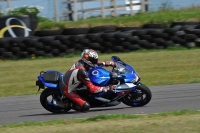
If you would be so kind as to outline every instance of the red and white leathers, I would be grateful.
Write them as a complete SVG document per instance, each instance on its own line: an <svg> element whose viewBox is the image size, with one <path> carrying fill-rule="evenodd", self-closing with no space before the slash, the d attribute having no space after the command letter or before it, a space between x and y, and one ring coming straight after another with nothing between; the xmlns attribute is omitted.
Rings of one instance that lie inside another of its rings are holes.
<svg viewBox="0 0 200 133"><path fill-rule="evenodd" d="M59 83L60 89L62 93L63 94L68 98L79 105L81 107L87 102L77 94L72 91L76 88L76 87L82 83L84 83L91 93L96 93L113 89L113 86L102 87L94 85L90 80L88 76L88 70L85 68L84 63L82 60L80 60L74 64L73 65L63 76L60 80ZM108 61L104 62L98 62L98 65L105 66L111 66L115 67L115 62L111 62Z"/></svg>

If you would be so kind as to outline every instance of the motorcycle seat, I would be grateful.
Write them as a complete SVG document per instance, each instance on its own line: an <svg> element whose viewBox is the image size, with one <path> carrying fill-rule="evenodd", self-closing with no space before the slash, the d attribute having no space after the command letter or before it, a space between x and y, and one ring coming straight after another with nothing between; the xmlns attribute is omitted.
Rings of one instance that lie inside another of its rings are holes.
<svg viewBox="0 0 200 133"><path fill-rule="evenodd" d="M49 72L44 72L43 78L45 81L46 82L54 83L58 83L60 76L59 72L55 71L47 71Z"/></svg>

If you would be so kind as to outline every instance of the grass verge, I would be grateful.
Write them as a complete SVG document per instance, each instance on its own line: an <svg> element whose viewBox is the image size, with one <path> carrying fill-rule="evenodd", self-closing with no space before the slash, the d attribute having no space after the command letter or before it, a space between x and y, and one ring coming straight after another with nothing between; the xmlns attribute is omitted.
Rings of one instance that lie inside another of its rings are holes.
<svg viewBox="0 0 200 133"><path fill-rule="evenodd" d="M174 22L178 21L182 22L187 21L198 22L200 21L199 17L200 11L200 7L198 6L194 7L181 9L179 10L162 10L155 12L153 12L139 13L133 16L126 16L106 18L104 19L99 17L95 18L90 18L85 20L81 20L74 22L64 22L66 21L59 22L47 21L49 20L43 21L45 20L40 18L39 20L41 20L38 26L38 29L42 30L43 29L54 29L74 27L92 27L104 25L115 25L120 27L127 26L142 26L143 24L150 23L156 23L163 24L167 26L169 26L174 20Z"/></svg>
<svg viewBox="0 0 200 133"><path fill-rule="evenodd" d="M90 133L95 131L97 133L102 133L106 132L113 133L117 132L124 133L128 133L132 132L137 133L137 132L144 133L158 133L162 132L166 133L170 132L171 133L198 133L200 130L199 123L200 125L200 112L193 110L181 110L179 111L165 112L157 114L141 115L127 115L123 114L113 115L102 115L89 118L81 119L56 120L49 121L45 122L29 122L14 124L8 124L0 126L0 133L7 133L15 131L15 133L21 133L25 131L28 133L36 133L34 132L41 133L45 132L52 133L60 133L73 132Z"/></svg>
<svg viewBox="0 0 200 133"><path fill-rule="evenodd" d="M180 84L199 83L200 81L200 49L193 49L189 50L183 49L177 50L145 50L137 52L123 53L101 54L99 58L100 61L104 61L109 60L112 55L116 55L120 57L123 61L129 64L134 67L139 74L141 78L142 82L148 86L153 86L175 84ZM63 57L57 58L44 59L46 58L38 59L12 60L4 60L0 61L0 97L36 94L37 88L35 85L35 81L37 80L37 76L39 75L40 71L51 69L61 71L59 72L65 73L71 66L74 63L79 59L80 59L80 55L76 56L72 54L70 58Z"/></svg>

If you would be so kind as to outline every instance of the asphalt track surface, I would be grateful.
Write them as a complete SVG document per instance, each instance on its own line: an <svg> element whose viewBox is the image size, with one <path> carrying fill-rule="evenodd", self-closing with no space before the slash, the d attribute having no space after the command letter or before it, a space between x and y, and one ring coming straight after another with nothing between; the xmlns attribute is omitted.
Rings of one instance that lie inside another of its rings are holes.
<svg viewBox="0 0 200 133"><path fill-rule="evenodd" d="M104 114L143 114L156 113L168 111L181 110L185 109L188 110L200 110L200 83L193 84L172 85L162 86L155 86L149 87L152 92L152 99L148 105L141 107L128 107L122 103L118 106L103 108L92 108L89 112L85 113L75 112L76 111L71 111L66 114L53 114L47 111L40 105L39 98L40 95L22 96L10 97L6 97L0 98L0 125L11 123L16 123L32 121L46 121L56 119L80 118L92 117L92 116Z"/></svg>

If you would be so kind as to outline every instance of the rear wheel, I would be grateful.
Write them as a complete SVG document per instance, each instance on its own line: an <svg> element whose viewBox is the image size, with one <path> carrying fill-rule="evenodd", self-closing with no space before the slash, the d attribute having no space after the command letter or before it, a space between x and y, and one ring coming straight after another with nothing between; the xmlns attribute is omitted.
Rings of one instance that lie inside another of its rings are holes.
<svg viewBox="0 0 200 133"><path fill-rule="evenodd" d="M54 105L53 102L54 99L59 100L62 96L59 90L55 89L48 89L48 88L44 90L43 91L40 96L40 102L43 107L47 110L53 113L63 113L67 112L72 108L65 108L59 107Z"/></svg>
<svg viewBox="0 0 200 133"><path fill-rule="evenodd" d="M129 106L136 107L140 107L145 105L149 103L151 99L152 95L152 94L149 88L146 86L142 84L141 85L137 87L136 92L134 92L134 91L123 97L122 100L123 103Z"/></svg>

